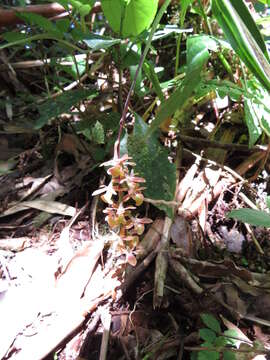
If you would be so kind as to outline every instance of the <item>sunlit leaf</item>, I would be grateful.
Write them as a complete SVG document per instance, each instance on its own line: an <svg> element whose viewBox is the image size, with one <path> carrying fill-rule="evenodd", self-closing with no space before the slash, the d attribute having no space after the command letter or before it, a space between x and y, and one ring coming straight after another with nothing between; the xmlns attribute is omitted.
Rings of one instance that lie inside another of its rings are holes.
<svg viewBox="0 0 270 360"><path fill-rule="evenodd" d="M270 227L270 215L266 212L258 210L245 208L243 209L233 210L227 215L229 218L233 218L238 220L255 226Z"/></svg>
<svg viewBox="0 0 270 360"><path fill-rule="evenodd" d="M108 21L112 29L118 34L124 37L136 36L149 27L154 19L157 9L158 4L158 0L129 0L128 3L124 0L102 0L101 3L104 14ZM121 26L121 16L122 18L122 29Z"/></svg>
<svg viewBox="0 0 270 360"><path fill-rule="evenodd" d="M102 49L107 49L115 45L120 43L120 39L114 39L109 37L103 36L96 34L90 34L86 36L88 37L82 37L84 35L80 35L86 45L94 51L96 51Z"/></svg>
<svg viewBox="0 0 270 360"><path fill-rule="evenodd" d="M249 14L247 23L245 18L247 9L243 11L245 5L242 0L212 0L212 10L220 25L223 30L226 37L235 51L248 68L267 89L270 90L270 66L268 60L268 56L265 47L260 38L261 38L256 29L256 24Z"/></svg>
<svg viewBox="0 0 270 360"><path fill-rule="evenodd" d="M148 131L148 135L154 131L167 119L176 112L177 109L181 109L185 104L192 94L195 88L200 84L201 76L201 72L204 66L209 58L209 53L207 48L204 43L200 41L200 37L193 36L195 37L189 37L187 41L187 67L186 76L183 85L176 89L172 95L167 100L163 102L158 113L153 122L152 122Z"/></svg>

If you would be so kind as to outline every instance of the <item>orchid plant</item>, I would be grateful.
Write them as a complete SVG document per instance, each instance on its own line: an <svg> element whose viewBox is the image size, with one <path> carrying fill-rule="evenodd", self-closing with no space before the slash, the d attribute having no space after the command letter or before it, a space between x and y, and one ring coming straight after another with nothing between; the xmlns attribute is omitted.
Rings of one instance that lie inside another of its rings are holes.
<svg viewBox="0 0 270 360"><path fill-rule="evenodd" d="M145 217L141 218L134 214L137 207L141 206L144 200L144 197L142 192L145 188L140 185L145 182L145 178L138 177L134 170L135 163L131 161L133 159L126 154L119 158L115 155L114 159L100 165L108 167L107 173L111 176L111 181L107 186L103 186L92 194L97 195L102 194L101 199L108 205L104 212L107 215L105 219L112 231L116 234L117 244L117 249L120 254L125 256L125 261L131 265L136 266L136 247L139 241L139 238L143 233L145 229L145 224L149 224L153 221Z"/></svg>

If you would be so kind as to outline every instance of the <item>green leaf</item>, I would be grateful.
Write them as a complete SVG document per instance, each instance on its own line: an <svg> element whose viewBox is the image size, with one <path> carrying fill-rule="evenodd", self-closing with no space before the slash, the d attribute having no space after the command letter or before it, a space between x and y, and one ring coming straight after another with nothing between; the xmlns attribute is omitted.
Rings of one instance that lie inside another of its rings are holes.
<svg viewBox="0 0 270 360"><path fill-rule="evenodd" d="M183 26L186 15L187 10L189 6L190 5L195 1L193 0L181 0L181 5L180 22L181 26Z"/></svg>
<svg viewBox="0 0 270 360"><path fill-rule="evenodd" d="M241 59L249 69L266 88L270 91L270 66L268 61L268 57L262 44L258 37L257 31L254 30L256 26L251 16L248 19L247 24L244 24L246 11L242 11L245 5L242 0L212 0L212 10L214 15L217 19L219 24L223 30L225 35L230 43L232 47ZM252 21L254 24L250 25Z"/></svg>
<svg viewBox="0 0 270 360"><path fill-rule="evenodd" d="M227 338L223 336L219 336L218 338L217 336L216 342L215 340L214 346L217 348L226 346L229 342Z"/></svg>
<svg viewBox="0 0 270 360"><path fill-rule="evenodd" d="M146 138L146 134L148 127L141 117L136 114L135 119L135 124L133 134L128 136L127 143L128 153L133 159L136 164L136 172L141 176L146 179L146 189L144 193L146 197L156 200L172 201L174 199L176 184L176 166L168 161L168 152L160 143L155 133L150 136L151 137ZM165 211L169 217L173 218L173 209L164 205L158 205L157 207Z"/></svg>
<svg viewBox="0 0 270 360"><path fill-rule="evenodd" d="M99 94L94 90L74 90L65 92L54 99L50 99L48 100L38 107L41 116L37 121L34 128L39 129L49 122L49 120L58 116L65 112L69 111L71 107L75 105L82 100L88 98L94 98Z"/></svg>
<svg viewBox="0 0 270 360"><path fill-rule="evenodd" d="M105 140L105 136L104 131L102 124L98 121L97 121L92 129L92 141L96 143L97 144L104 144Z"/></svg>
<svg viewBox="0 0 270 360"><path fill-rule="evenodd" d="M163 102L157 115L153 122L152 122L148 131L148 135L154 131L178 109L181 109L192 95L196 87L200 84L201 76L201 72L204 66L209 58L209 53L205 44L200 41L200 37L193 36L195 37L189 37L187 41L187 70L185 79L183 85L176 89L169 99Z"/></svg>
<svg viewBox="0 0 270 360"><path fill-rule="evenodd" d="M227 344L229 344L235 346L238 344L239 340L238 341L239 337L239 335L237 331L233 329L229 329L224 331L224 335L226 335L227 339ZM237 340L236 338L237 338L238 338Z"/></svg>
<svg viewBox="0 0 270 360"><path fill-rule="evenodd" d="M267 117L263 116L261 119L261 126L266 134L267 134L268 137L270 137L270 118L268 115Z"/></svg>
<svg viewBox="0 0 270 360"><path fill-rule="evenodd" d="M61 69L63 70L70 75L76 80L78 80L78 73L80 76L85 72L86 68L86 64L85 59L83 59L77 58L76 60L71 56L67 56L64 60L69 63L70 63L70 65L66 65L58 64L56 66Z"/></svg>
<svg viewBox="0 0 270 360"><path fill-rule="evenodd" d="M4 39L5 40L11 43L16 41L25 39L25 34L21 33L13 32L6 32L1 35Z"/></svg>
<svg viewBox="0 0 270 360"><path fill-rule="evenodd" d="M254 78L246 81L246 87L249 93L253 95L253 98L246 98L244 103L245 115L245 120L248 127L249 133L249 147L255 144L262 132L262 128L269 137L270 135L269 127L270 121L270 108L269 110L270 95L260 83Z"/></svg>
<svg viewBox="0 0 270 360"><path fill-rule="evenodd" d="M220 358L219 352L216 351L202 350L198 352L198 360L219 360Z"/></svg>
<svg viewBox="0 0 270 360"><path fill-rule="evenodd" d="M252 16L246 4L241 0L231 0L231 2L241 19L244 23L248 29L251 35L257 43L264 55L268 60L269 62L269 57L266 46L265 42L257 26L255 21Z"/></svg>
<svg viewBox="0 0 270 360"><path fill-rule="evenodd" d="M262 132L259 119L258 110L258 105L253 102L252 100L248 99L247 98L244 102L245 120L246 124L248 128L249 136L249 145L250 147L254 145L260 136L261 136Z"/></svg>
<svg viewBox="0 0 270 360"><path fill-rule="evenodd" d="M244 208L246 209L233 210L227 215L229 218L233 218L238 220L255 226L270 227L270 215L266 212L258 210Z"/></svg>
<svg viewBox="0 0 270 360"><path fill-rule="evenodd" d="M103 12L109 23L112 29L118 34L125 38L133 36L134 37L138 35L149 27L154 19L156 12L157 12L158 0L131 0L127 3L126 1L122 0L102 0L101 4ZM120 35L121 22L121 16L122 18L122 31Z"/></svg>
<svg viewBox="0 0 270 360"><path fill-rule="evenodd" d="M208 328L204 328L199 330L199 334L201 339L208 342L208 343L212 343L216 340L216 336L215 332Z"/></svg>
<svg viewBox="0 0 270 360"><path fill-rule="evenodd" d="M61 33L63 34L67 32L71 24L69 19L60 19L56 22L56 26Z"/></svg>
<svg viewBox="0 0 270 360"><path fill-rule="evenodd" d="M101 36L97 34L89 34L86 39L84 36L83 40L86 45L94 51L96 51L102 49L107 49L115 45L116 44L118 44L122 41L119 39L114 39L109 37Z"/></svg>
<svg viewBox="0 0 270 360"><path fill-rule="evenodd" d="M206 326L212 330L217 333L221 333L221 330L219 322L212 314L204 313L205 314L201 314L200 316L203 322Z"/></svg>
<svg viewBox="0 0 270 360"><path fill-rule="evenodd" d="M52 22L46 18L38 14L27 12L20 12L17 16L23 19L23 20L27 22L31 25L35 25L47 32L59 38L63 38L63 35L59 29Z"/></svg>
<svg viewBox="0 0 270 360"><path fill-rule="evenodd" d="M220 80L212 79L214 80L202 81L200 87L200 91L204 89L204 93L208 93L211 91L216 91L221 98L224 98L225 96L229 96L232 100L237 101L239 101L241 96L243 96L246 94L243 88L240 87L230 81L226 80Z"/></svg>
<svg viewBox="0 0 270 360"><path fill-rule="evenodd" d="M228 351L224 351L223 354L223 360L236 360L236 356L234 352L227 350Z"/></svg>
<svg viewBox="0 0 270 360"><path fill-rule="evenodd" d="M162 102L165 100L158 77L155 71L154 66L151 62L145 62L145 63L143 66L144 71L149 80L151 81L154 89L160 101Z"/></svg>

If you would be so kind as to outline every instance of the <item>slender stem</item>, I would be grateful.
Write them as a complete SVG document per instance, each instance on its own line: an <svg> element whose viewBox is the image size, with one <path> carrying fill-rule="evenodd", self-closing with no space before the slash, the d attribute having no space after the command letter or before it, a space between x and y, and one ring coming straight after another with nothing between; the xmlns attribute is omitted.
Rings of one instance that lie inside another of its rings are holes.
<svg viewBox="0 0 270 360"><path fill-rule="evenodd" d="M234 79L233 72L230 65L226 59L222 52L218 52L217 55L223 66L229 75L233 83L234 81ZM198 2L205 24L210 35L213 36L213 33L211 25L209 19L201 2L201 0L198 0Z"/></svg>
<svg viewBox="0 0 270 360"><path fill-rule="evenodd" d="M178 71L180 56L180 49L181 45L182 33L179 33L178 36L177 41L176 54L175 67L175 71L174 76L176 77L178 75Z"/></svg>
<svg viewBox="0 0 270 360"><path fill-rule="evenodd" d="M161 19L167 8L170 3L171 0L165 0L164 4L163 4L158 13L153 23L151 31L147 40L147 42L144 50L140 58L140 60L133 80L128 93L120 121L119 128L118 137L114 147L114 158L116 159L120 157L120 141L126 117L128 110L128 108L130 101L136 82L139 72L140 71L142 67L147 54L150 48L152 39Z"/></svg>
<svg viewBox="0 0 270 360"><path fill-rule="evenodd" d="M39 34L32 36L28 38L15 41L0 46L0 50L2 50L6 48L12 47L12 46L25 44L28 42L34 41L37 40L49 39L57 41L65 45L70 48L72 48L80 52L81 53L87 53L87 51L83 50L75 45L65 40L58 38L54 36L49 33L42 33L44 34Z"/></svg>

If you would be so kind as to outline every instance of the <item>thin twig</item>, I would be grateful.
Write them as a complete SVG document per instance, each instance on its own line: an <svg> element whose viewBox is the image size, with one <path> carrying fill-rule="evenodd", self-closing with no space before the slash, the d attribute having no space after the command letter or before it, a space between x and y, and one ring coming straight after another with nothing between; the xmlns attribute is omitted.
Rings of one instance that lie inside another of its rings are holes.
<svg viewBox="0 0 270 360"><path fill-rule="evenodd" d="M267 146L257 145L251 148L246 145L230 143L227 143L223 144L217 141L208 140L203 138L197 138L185 135L179 134L178 133L177 137L184 142L186 142L200 145L204 147L209 147L222 149L229 150L234 150L246 152L258 152L262 151L266 152L267 150Z"/></svg>

